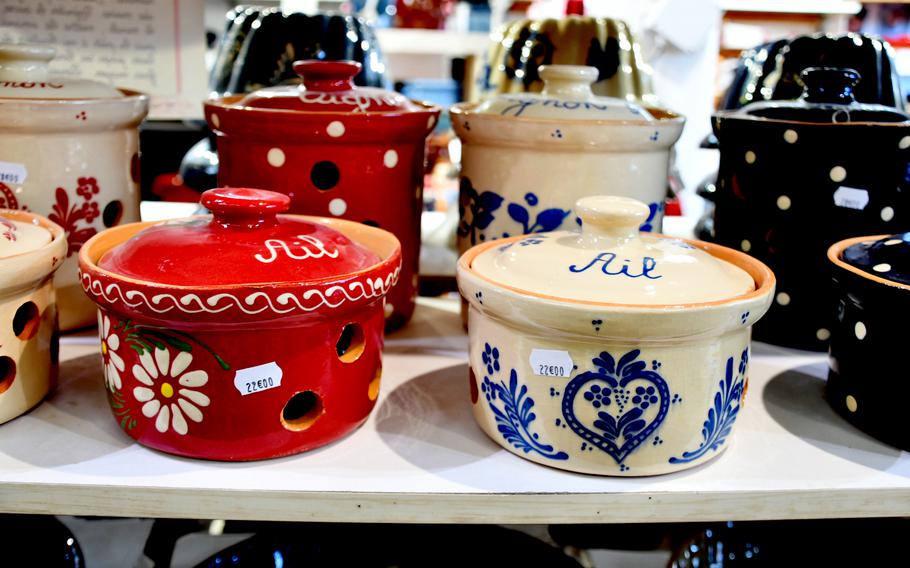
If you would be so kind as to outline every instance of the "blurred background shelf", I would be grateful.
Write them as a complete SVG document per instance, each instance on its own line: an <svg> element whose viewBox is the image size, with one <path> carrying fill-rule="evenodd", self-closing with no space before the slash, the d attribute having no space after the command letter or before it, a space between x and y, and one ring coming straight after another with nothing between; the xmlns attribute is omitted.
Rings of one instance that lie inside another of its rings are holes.
<svg viewBox="0 0 910 568"><path fill-rule="evenodd" d="M339 522L582 523L830 518L910 516L910 455L867 437L836 415L821 396L827 368L824 356L754 344L749 394L730 449L709 464L686 472L650 478L604 478L568 473L536 465L510 454L488 439L473 422L467 388L466 338L461 327L456 298L443 299L421 299L413 324L387 338L383 390L376 409L363 427L340 443L297 456L253 463L218 463L176 458L142 448L121 432L109 413L103 389L95 335L86 333L63 337L60 387L42 406L6 425L0 441L0 512L152 517L256 519Z"/></svg>

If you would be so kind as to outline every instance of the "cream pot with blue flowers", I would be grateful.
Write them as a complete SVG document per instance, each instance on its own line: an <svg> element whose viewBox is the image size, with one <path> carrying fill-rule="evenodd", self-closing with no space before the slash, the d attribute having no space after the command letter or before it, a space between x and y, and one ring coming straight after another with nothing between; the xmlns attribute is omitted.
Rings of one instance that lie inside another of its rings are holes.
<svg viewBox="0 0 910 568"><path fill-rule="evenodd" d="M650 211L644 203L625 197L597 196L580 199L574 209L582 219L581 231L560 231L513 237L475 246L461 257L456 271L460 290L469 303L470 388L475 418L482 429L504 448L531 461L578 472L606 475L637 476L667 473L692 467L716 457L728 444L746 392L751 327L769 308L775 284L774 275L764 264L740 252L716 245L639 232Z"/></svg>
<svg viewBox="0 0 910 568"><path fill-rule="evenodd" d="M593 95L590 85L599 78L595 67L564 65L541 66L540 73L545 83L542 93L516 93L500 95L482 103L459 103L450 110L453 126L462 143L458 244L460 253L481 242L524 234L576 228L580 218L573 209L576 200L587 195L615 195L635 198L648 204L649 211L640 228L645 231L660 231L667 188L670 150L682 132L684 118L666 109L642 106L632 101Z"/></svg>

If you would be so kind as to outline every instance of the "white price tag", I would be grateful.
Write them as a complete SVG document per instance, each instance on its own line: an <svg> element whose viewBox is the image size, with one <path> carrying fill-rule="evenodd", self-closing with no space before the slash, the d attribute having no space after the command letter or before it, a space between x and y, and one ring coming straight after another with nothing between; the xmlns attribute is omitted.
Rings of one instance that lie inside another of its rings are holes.
<svg viewBox="0 0 910 568"><path fill-rule="evenodd" d="M237 370L234 379L234 385L243 397L244 396L279 387L281 383L283 372L276 362L268 363L248 368Z"/></svg>
<svg viewBox="0 0 910 568"><path fill-rule="evenodd" d="M840 207L861 210L865 209L869 202L869 195L867 190L844 186L840 186L833 195L835 204Z"/></svg>
<svg viewBox="0 0 910 568"><path fill-rule="evenodd" d="M19 185L24 184L27 177L27 170L24 164L6 162L0 161L0 183Z"/></svg>
<svg viewBox="0 0 910 568"><path fill-rule="evenodd" d="M532 349L529 360L533 373L538 376L557 377L569 377L573 370L574 364L568 352L563 350Z"/></svg>

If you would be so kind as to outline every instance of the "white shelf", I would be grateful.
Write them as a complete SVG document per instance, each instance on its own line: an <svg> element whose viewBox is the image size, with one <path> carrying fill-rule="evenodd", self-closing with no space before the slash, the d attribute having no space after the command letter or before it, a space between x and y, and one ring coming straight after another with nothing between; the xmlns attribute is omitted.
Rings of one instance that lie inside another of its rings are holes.
<svg viewBox="0 0 910 568"><path fill-rule="evenodd" d="M442 30L398 28L384 28L376 30L377 38L384 54L389 55L440 55L452 57L462 57L473 54L480 55L484 53L490 43L489 34L482 32L457 32Z"/></svg>
<svg viewBox="0 0 910 568"><path fill-rule="evenodd" d="M725 11L763 12L768 13L794 13L832 15L852 15L858 13L862 7L860 1L836 0L720 0L717 5Z"/></svg>
<svg viewBox="0 0 910 568"><path fill-rule="evenodd" d="M312 521L560 523L779 519L910 515L910 456L865 436L833 413L822 398L825 356L793 352L760 344L754 345L748 396L730 449L713 462L686 472L653 478L619 479L572 474L532 464L499 448L478 429L471 415L467 384L466 343L454 300L422 300L413 323L387 340L383 392L372 416L363 428L338 443L303 455L255 463L216 463L175 458L139 447L117 428L104 397L95 340L87 335L63 338L61 383L55 394L32 412L0 427L0 512L127 516L289 520Z"/></svg>

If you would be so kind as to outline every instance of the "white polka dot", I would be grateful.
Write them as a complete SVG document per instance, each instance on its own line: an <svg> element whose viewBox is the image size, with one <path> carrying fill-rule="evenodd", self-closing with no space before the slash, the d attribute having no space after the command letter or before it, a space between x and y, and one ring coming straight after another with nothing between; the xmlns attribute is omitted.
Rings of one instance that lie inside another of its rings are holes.
<svg viewBox="0 0 910 568"><path fill-rule="evenodd" d="M867 329L863 322L856 322L854 329L855 335L857 339L862 340L866 337L867 333Z"/></svg>
<svg viewBox="0 0 910 568"><path fill-rule="evenodd" d="M791 206L791 200L787 195L782 195L777 199L776 203L778 208L782 210L788 210Z"/></svg>
<svg viewBox="0 0 910 568"><path fill-rule="evenodd" d="M857 400L851 395L847 395L845 401L847 409L852 413L856 412L858 405Z"/></svg>
<svg viewBox="0 0 910 568"><path fill-rule="evenodd" d="M846 177L847 172L842 166L836 166L830 170L829 175L831 180L835 182L842 182Z"/></svg>
<svg viewBox="0 0 910 568"><path fill-rule="evenodd" d="M279 148L271 148L268 152L267 156L267 160L270 165L277 168L283 166L285 162L285 155L283 151Z"/></svg>
<svg viewBox="0 0 910 568"><path fill-rule="evenodd" d="M818 340L823 341L828 340L830 337L830 331L825 328L821 328L816 331L816 336Z"/></svg>
<svg viewBox="0 0 910 568"><path fill-rule="evenodd" d="M329 136L336 138L342 136L345 132L345 127L343 123L339 121L333 121L328 124L326 131Z"/></svg>
<svg viewBox="0 0 910 568"><path fill-rule="evenodd" d="M901 149L905 149L910 148L910 136L904 136L899 142L899 148Z"/></svg>
<svg viewBox="0 0 910 568"><path fill-rule="evenodd" d="M390 303L386 302L384 306L384 312L385 318L388 318L393 314L394 310L394 305Z"/></svg>
<svg viewBox="0 0 910 568"><path fill-rule="evenodd" d="M900 239L889 239L888 241L884 242L884 245L888 246L892 246L904 242Z"/></svg>
<svg viewBox="0 0 910 568"><path fill-rule="evenodd" d="M881 211L880 216L882 220L887 222L892 220L894 216L894 209L889 206L885 206Z"/></svg>
<svg viewBox="0 0 910 568"><path fill-rule="evenodd" d="M749 252L751 249L751 244L749 240L744 239L741 243L741 249L745 252Z"/></svg>
<svg viewBox="0 0 910 568"><path fill-rule="evenodd" d="M427 125L427 129L430 130L435 126L435 119L432 115L428 117Z"/></svg>
<svg viewBox="0 0 910 568"><path fill-rule="evenodd" d="M347 208L347 203L343 199L339 198L334 198L329 203L329 210L332 215L337 216L341 216L346 212Z"/></svg>
<svg viewBox="0 0 910 568"><path fill-rule="evenodd" d="M791 129L789 129L784 132L784 140L788 143L793 144L797 141L798 137L797 132Z"/></svg>
<svg viewBox="0 0 910 568"><path fill-rule="evenodd" d="M219 128L220 126L220 119L216 113L211 113L210 118L212 124L215 128Z"/></svg>
<svg viewBox="0 0 910 568"><path fill-rule="evenodd" d="M754 163L756 160L756 154L752 151L747 151L745 154L745 161L750 164Z"/></svg>
<svg viewBox="0 0 910 568"><path fill-rule="evenodd" d="M873 270L877 272L889 272L892 268L890 264L886 263L881 263L874 266Z"/></svg>
<svg viewBox="0 0 910 568"><path fill-rule="evenodd" d="M389 150L384 153L383 160L384 165L388 168L393 168L397 165L398 161L398 153L394 150Z"/></svg>
<svg viewBox="0 0 910 568"><path fill-rule="evenodd" d="M791 299L788 293L782 292L777 294L776 299L777 303L782 306L786 306L790 304Z"/></svg>

